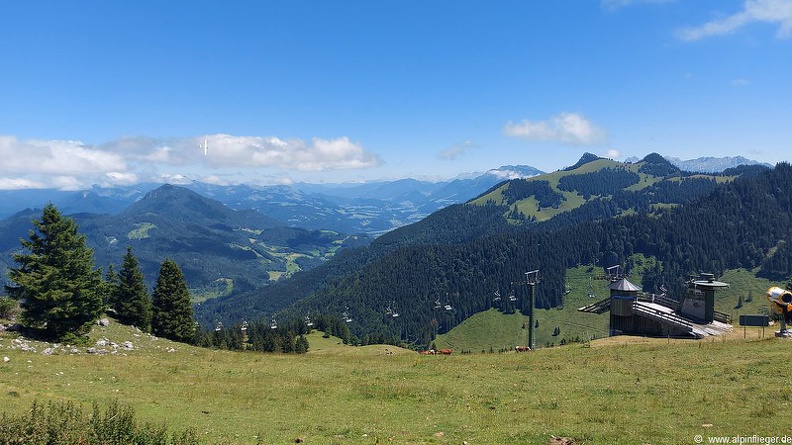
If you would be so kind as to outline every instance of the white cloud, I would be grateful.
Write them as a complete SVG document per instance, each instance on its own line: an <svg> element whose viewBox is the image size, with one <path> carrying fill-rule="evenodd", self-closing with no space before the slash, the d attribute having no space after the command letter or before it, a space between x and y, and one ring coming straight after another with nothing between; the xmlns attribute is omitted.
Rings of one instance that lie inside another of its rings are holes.
<svg viewBox="0 0 792 445"><path fill-rule="evenodd" d="M606 157L610 159L618 159L621 155L620 151L615 149L608 149L605 154L604 157Z"/></svg>
<svg viewBox="0 0 792 445"><path fill-rule="evenodd" d="M746 79L740 78L736 78L738 79L734 79L731 81L731 85L735 87L747 86L750 82Z"/></svg>
<svg viewBox="0 0 792 445"><path fill-rule="evenodd" d="M40 182L24 178L0 178L0 190L10 190L33 189L38 189L47 188L47 185L42 182Z"/></svg>
<svg viewBox="0 0 792 445"><path fill-rule="evenodd" d="M480 148L481 146L471 141L466 141L464 142L453 146L441 151L438 155L441 159L448 160L454 160L464 155L468 150Z"/></svg>
<svg viewBox="0 0 792 445"><path fill-rule="evenodd" d="M752 23L769 23L778 25L777 38L792 38L792 0L745 0L743 10L737 13L722 18L718 18L698 26L685 28L678 30L677 35L681 40L692 41L699 40L707 37L734 33L741 28Z"/></svg>
<svg viewBox="0 0 792 445"><path fill-rule="evenodd" d="M309 142L298 139L285 140L275 137L237 136L220 134L205 137L209 144L208 155L204 158L210 166L219 167L276 167L304 171L318 171L342 169L355 169L373 167L378 165L382 162L377 155L367 151L359 144L352 142L346 137L331 139L314 138ZM203 157L202 150L199 155Z"/></svg>
<svg viewBox="0 0 792 445"><path fill-rule="evenodd" d="M277 168L302 171L318 171L368 168L381 164L380 157L345 137L330 139L314 138L309 141L298 139L283 140L276 137L242 136L218 134L200 137L159 139L144 137L128 137L97 145L92 145L70 140L20 140L13 136L0 136L0 189L25 188L43 188L78 189L97 184L102 186L131 184L140 181L165 179L172 182L188 181L195 177L220 175L229 168ZM207 157L199 144L205 140L209 141L209 149ZM173 173L173 166L179 166L178 173Z"/></svg>
<svg viewBox="0 0 792 445"><path fill-rule="evenodd" d="M0 159L4 159L0 166L0 173L11 173L16 175L33 173L41 174L78 175L117 170L125 170L127 166L123 158L119 155L86 146L78 141L50 140L32 140L20 141L12 136L0 136Z"/></svg>
<svg viewBox="0 0 792 445"><path fill-rule="evenodd" d="M51 182L54 187L60 190L69 190L74 191L79 190L85 188L86 184L83 184L77 177L73 176L62 176L58 175L51 178Z"/></svg>
<svg viewBox="0 0 792 445"><path fill-rule="evenodd" d="M606 139L605 131L595 125L578 113L561 113L545 121L536 121L524 120L518 123L510 121L504 126L503 131L505 135L529 140L554 141L574 145L585 145L601 143Z"/></svg>
<svg viewBox="0 0 792 445"><path fill-rule="evenodd" d="M132 172L106 172L105 175L109 181L110 184L123 185L128 185L137 183L139 180L138 175Z"/></svg>

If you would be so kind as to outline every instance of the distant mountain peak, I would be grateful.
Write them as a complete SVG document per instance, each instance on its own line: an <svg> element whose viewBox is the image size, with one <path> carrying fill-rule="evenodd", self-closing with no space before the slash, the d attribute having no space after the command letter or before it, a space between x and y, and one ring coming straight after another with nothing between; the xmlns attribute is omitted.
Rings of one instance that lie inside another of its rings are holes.
<svg viewBox="0 0 792 445"><path fill-rule="evenodd" d="M642 161L644 165L640 167L639 171L645 173L663 177L678 174L681 170L661 155L657 153L651 153L645 157Z"/></svg>
<svg viewBox="0 0 792 445"><path fill-rule="evenodd" d="M544 174L544 172L528 165L505 165L497 168L488 170L485 174L487 175L494 176L502 180L506 180L526 178Z"/></svg>
<svg viewBox="0 0 792 445"><path fill-rule="evenodd" d="M748 159L742 156L735 156L733 157L728 156L724 157L701 157L688 160L684 160L674 157L665 157L668 161L682 170L691 172L704 173L720 173L728 169L746 165L760 165L772 168L772 165Z"/></svg>
<svg viewBox="0 0 792 445"><path fill-rule="evenodd" d="M147 193L142 199L128 206L121 214L127 216L153 214L166 216L175 220L192 223L208 224L223 221L237 220L249 216L243 212L236 211L215 200L203 196L187 188L169 184L165 184ZM263 215L258 215L255 219L266 221L266 225L276 226L282 224Z"/></svg>
<svg viewBox="0 0 792 445"><path fill-rule="evenodd" d="M603 158L589 152L585 152L581 157L577 163L562 170L566 171L570 171L578 168L584 165L589 163Z"/></svg>

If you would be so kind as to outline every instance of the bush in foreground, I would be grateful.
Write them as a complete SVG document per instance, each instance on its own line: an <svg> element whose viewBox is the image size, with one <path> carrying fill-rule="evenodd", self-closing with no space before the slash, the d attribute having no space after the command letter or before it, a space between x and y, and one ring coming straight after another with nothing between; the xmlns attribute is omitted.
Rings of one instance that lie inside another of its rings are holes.
<svg viewBox="0 0 792 445"><path fill-rule="evenodd" d="M114 401L103 414L95 403L92 414L88 416L84 414L81 407L70 402L50 402L45 405L35 402L27 413L11 416L4 413L0 417L0 445L44 444L53 445L93 444L112 445L136 444L141 445L196 445L200 443L194 430L187 430L179 434L169 434L165 425L158 427L147 424L139 425L134 418L134 410L128 406L121 406Z"/></svg>

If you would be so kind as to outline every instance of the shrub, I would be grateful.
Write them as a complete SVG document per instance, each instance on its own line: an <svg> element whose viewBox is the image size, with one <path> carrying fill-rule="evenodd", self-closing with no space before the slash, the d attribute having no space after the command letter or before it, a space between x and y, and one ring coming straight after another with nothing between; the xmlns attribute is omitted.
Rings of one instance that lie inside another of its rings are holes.
<svg viewBox="0 0 792 445"><path fill-rule="evenodd" d="M4 413L0 416L0 445L33 444L64 445L81 444L124 445L128 444L149 445L196 445L200 443L194 430L189 430L170 436L165 425L159 427L148 424L139 425L134 418L134 411L131 407L113 402L103 413L95 403L91 416L84 415L80 406L69 402L50 402L45 406L35 401L27 414L11 415Z"/></svg>
<svg viewBox="0 0 792 445"><path fill-rule="evenodd" d="M4 296L0 296L0 319L7 320L13 320L19 312L19 306L17 302L11 298Z"/></svg>

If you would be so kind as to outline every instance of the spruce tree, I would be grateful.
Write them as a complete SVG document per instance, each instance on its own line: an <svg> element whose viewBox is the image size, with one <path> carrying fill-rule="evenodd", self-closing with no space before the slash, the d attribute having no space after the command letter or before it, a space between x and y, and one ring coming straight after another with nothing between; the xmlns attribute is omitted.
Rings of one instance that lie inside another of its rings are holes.
<svg viewBox="0 0 792 445"><path fill-rule="evenodd" d="M29 231L29 240L21 240L24 252L15 254L14 259L20 267L10 268L8 276L15 285L5 286L9 295L20 302L23 323L29 327L43 330L44 335L55 340L72 340L88 332L92 323L97 319L104 309L101 293L101 272L94 269L93 251L86 246L85 237L78 233L78 227L72 219L63 216L52 203L43 208L41 220L32 220L35 230Z"/></svg>
<svg viewBox="0 0 792 445"><path fill-rule="evenodd" d="M164 337L175 341L186 342L193 340L195 331L195 324L189 292L182 271L174 261L166 258L161 266L153 294L152 332L156 335Z"/></svg>
<svg viewBox="0 0 792 445"><path fill-rule="evenodd" d="M152 309L151 299L145 286L143 276L137 259L129 246L123 260L123 264L117 276L113 287L112 306L121 322L138 327L145 332L149 332L151 328Z"/></svg>

